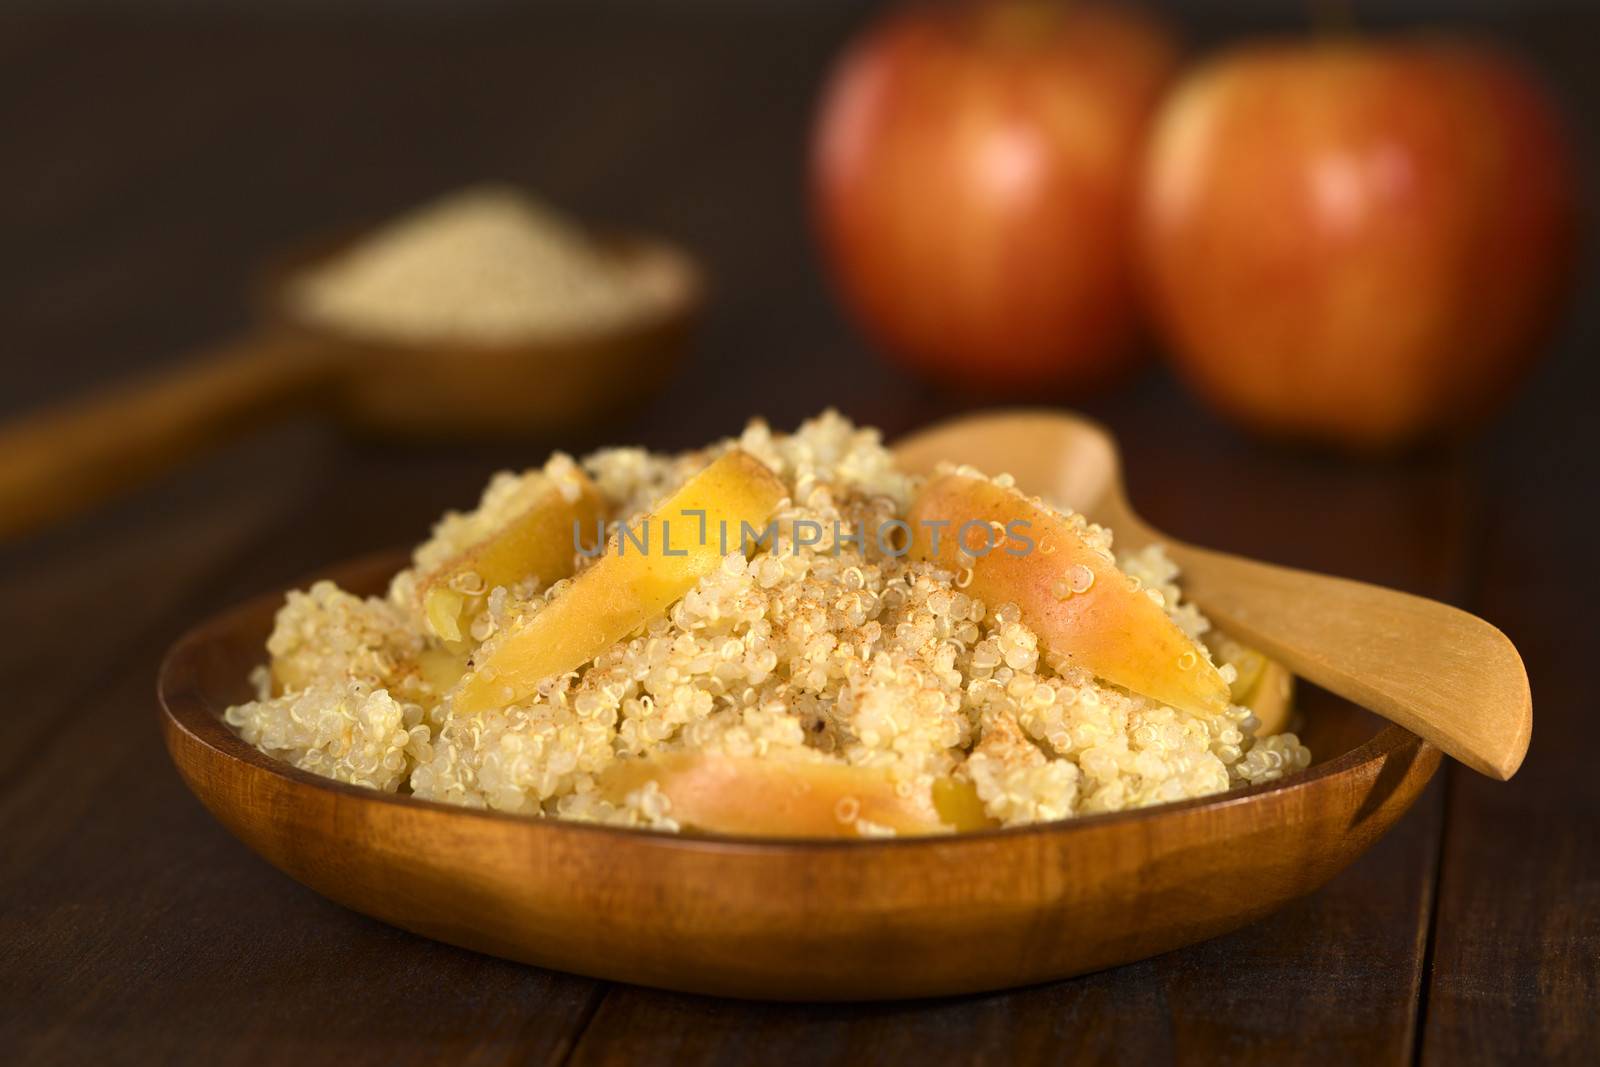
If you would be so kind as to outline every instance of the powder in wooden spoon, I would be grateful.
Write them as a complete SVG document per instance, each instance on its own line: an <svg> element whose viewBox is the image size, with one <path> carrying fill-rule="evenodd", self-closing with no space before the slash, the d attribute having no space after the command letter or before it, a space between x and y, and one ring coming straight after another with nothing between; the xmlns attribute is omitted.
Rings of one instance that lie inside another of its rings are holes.
<svg viewBox="0 0 1600 1067"><path fill-rule="evenodd" d="M406 215L372 233L349 250L296 282L289 295L298 315L343 331L409 342L449 340L491 344L613 326L657 305L664 297L664 280L658 271L626 264L593 244L577 226L514 188L493 185L468 188Z"/></svg>

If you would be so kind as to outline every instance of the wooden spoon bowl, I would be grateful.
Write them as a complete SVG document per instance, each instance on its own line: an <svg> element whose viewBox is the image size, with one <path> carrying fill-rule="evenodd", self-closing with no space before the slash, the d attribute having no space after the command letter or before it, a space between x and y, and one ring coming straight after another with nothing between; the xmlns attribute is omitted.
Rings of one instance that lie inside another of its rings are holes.
<svg viewBox="0 0 1600 1067"><path fill-rule="evenodd" d="M742 838L615 829L459 808L337 784L264 756L220 721L225 707L252 697L245 677L258 663L281 593L238 607L190 633L168 654L159 681L163 728L171 755L190 788L230 830L275 865L330 899L416 933L528 963L615 980L718 995L800 1000L861 1000L967 993L1056 979L1149 956L1235 929L1322 885L1389 828L1414 801L1440 763L1438 748L1325 692L1304 687L1304 738L1319 762L1282 782L1137 811L955 836L851 841ZM909 439L896 453L913 468L945 457L1012 469L1024 486L1086 510L1122 507L1113 447L1093 424L1034 413L1011 423L956 424ZM406 558L396 555L338 568L329 575L354 592L378 592ZM1130 538L1154 536L1126 510Z"/></svg>
<svg viewBox="0 0 1600 1067"><path fill-rule="evenodd" d="M268 336L288 338L305 348L331 410L356 428L392 435L448 437L520 436L572 427L624 409L660 389L681 363L705 298L699 270L686 254L663 242L635 235L597 232L593 246L627 274L652 277L655 300L624 321L543 333L500 344L444 339L411 342L373 337L306 320L298 314L292 290L297 280L359 242L359 232L306 245L267 265L255 287L254 304Z"/></svg>
<svg viewBox="0 0 1600 1067"><path fill-rule="evenodd" d="M243 337L207 349L186 361L0 426L0 539L18 535L86 509L218 444L264 424L309 410L321 410L360 430L421 437L525 436L560 431L624 409L658 389L681 363L699 320L704 297L700 269L687 254L664 242L636 236L598 235L595 243L627 272L650 273L658 299L624 320L490 344L446 339L412 343L346 333L300 318L289 295L294 280L357 238L347 234L297 249L267 266L254 289L258 325Z"/></svg>

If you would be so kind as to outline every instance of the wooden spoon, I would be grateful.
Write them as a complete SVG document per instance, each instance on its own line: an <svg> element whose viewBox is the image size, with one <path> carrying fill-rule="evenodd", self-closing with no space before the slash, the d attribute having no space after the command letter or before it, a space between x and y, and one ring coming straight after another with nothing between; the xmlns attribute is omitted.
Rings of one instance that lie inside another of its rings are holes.
<svg viewBox="0 0 1600 1067"><path fill-rule="evenodd" d="M1430 741L1461 762L1490 777L1507 781L1523 762L1532 730L1531 696L1526 672L1517 650L1502 632L1479 618L1442 603L1364 583L1257 562L1185 544L1144 523L1126 502L1116 445L1107 431L1085 418L1043 411L1018 411L956 419L912 435L894 446L895 457L910 471L929 472L939 461L958 460L992 474L1009 471L1022 487L1111 528L1121 549L1159 541L1182 570L1183 591L1223 630L1285 664L1294 673L1370 709Z"/></svg>
<svg viewBox="0 0 1600 1067"><path fill-rule="evenodd" d="M598 242L630 271L651 271L671 294L665 301L625 323L492 345L450 341L413 345L346 334L298 319L286 294L295 276L346 248L353 238L325 242L264 271L256 293L260 325L238 341L212 347L187 362L0 426L0 538L14 536L78 512L133 487L207 448L298 411L324 408L348 423L380 432L427 436L509 435L562 429L642 398L662 384L686 348L702 300L700 273L687 255L659 242L616 236Z"/></svg>

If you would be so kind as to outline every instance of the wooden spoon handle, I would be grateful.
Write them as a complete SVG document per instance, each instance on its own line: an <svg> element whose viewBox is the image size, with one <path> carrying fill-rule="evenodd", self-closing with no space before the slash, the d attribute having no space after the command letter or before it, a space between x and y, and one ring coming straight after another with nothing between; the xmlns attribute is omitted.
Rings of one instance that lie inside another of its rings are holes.
<svg viewBox="0 0 1600 1067"><path fill-rule="evenodd" d="M303 402L328 381L336 366L325 341L301 335L250 336L183 364L17 420L0 428L0 538L11 537L72 515L151 478L199 450L239 434Z"/></svg>
<svg viewBox="0 0 1600 1067"><path fill-rule="evenodd" d="M1526 671L1514 646L1502 632L1478 617L1435 601L1363 583L1261 563L1166 540L1169 555L1182 567L1184 590L1221 629L1277 659L1308 680L1368 708L1422 736L1459 761L1495 779L1508 780L1524 760L1532 729L1531 696Z"/></svg>

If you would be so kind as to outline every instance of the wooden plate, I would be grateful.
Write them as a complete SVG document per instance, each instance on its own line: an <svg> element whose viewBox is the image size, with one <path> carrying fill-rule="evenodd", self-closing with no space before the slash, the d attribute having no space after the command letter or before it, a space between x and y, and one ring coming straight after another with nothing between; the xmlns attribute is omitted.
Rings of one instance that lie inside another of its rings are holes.
<svg viewBox="0 0 1600 1067"><path fill-rule="evenodd" d="M533 819L449 806L333 783L267 757L240 740L219 718L228 705L250 698L247 673L264 659L263 644L283 595L275 593L246 603L196 628L171 649L159 673L161 720L169 751L188 786L230 831L287 874L341 904L421 935L540 966L627 982L743 998L858 1000L968 993L1042 982L1147 957L1235 929L1319 887L1362 852L1410 806L1439 765L1437 748L1315 689L1303 692L1307 742L1320 763L1285 782L1134 812L950 837L872 841L781 841L657 833ZM330 575L351 591L380 592L405 557L393 554L338 568Z"/></svg>

